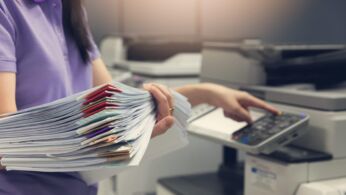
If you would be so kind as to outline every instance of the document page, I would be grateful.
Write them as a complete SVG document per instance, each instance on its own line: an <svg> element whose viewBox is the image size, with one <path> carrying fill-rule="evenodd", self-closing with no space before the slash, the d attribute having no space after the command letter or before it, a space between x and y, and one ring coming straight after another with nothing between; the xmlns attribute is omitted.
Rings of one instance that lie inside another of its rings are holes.
<svg viewBox="0 0 346 195"><path fill-rule="evenodd" d="M143 158L149 160L182 147L188 143L186 130L187 122L191 111L191 107L186 98L177 93L173 93L175 100L175 111L174 115L177 119L174 128L164 135L151 139L152 131L156 122L156 104L150 93L146 91L130 87L120 83L114 83L97 87L66 98L61 99L51 103L27 109L8 115L2 115L0 119L0 154L2 155L1 164L8 170L50 172L63 172L80 171L82 176L88 184L95 183L130 167L139 165ZM145 154L148 148L147 156Z"/></svg>

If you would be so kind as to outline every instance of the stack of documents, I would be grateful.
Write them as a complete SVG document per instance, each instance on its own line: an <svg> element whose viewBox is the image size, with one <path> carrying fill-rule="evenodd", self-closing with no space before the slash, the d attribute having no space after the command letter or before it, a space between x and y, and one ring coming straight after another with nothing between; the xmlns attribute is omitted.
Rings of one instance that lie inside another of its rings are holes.
<svg viewBox="0 0 346 195"><path fill-rule="evenodd" d="M17 170L51 172L89 171L112 167L125 167L139 164L148 146L156 119L156 108L154 100L149 92L124 85L119 83L105 85L44 105L23 110L0 118L0 143L1 165L5 166L7 170ZM176 125L183 134L191 111L190 105L184 97L174 92Z"/></svg>

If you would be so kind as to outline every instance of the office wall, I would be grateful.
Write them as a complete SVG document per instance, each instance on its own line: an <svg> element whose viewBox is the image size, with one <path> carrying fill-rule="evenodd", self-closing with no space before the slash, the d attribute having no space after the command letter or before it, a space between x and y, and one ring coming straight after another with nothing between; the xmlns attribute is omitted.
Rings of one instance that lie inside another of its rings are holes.
<svg viewBox="0 0 346 195"><path fill-rule="evenodd" d="M248 37L259 37L268 42L291 43L346 43L346 24L343 19L346 18L346 1L342 0L331 0L327 1L323 0L259 0L255 1L247 0L202 0L202 34L205 39L234 39Z"/></svg>
<svg viewBox="0 0 346 195"><path fill-rule="evenodd" d="M197 4L199 0L116 0L104 0L100 1L90 0L86 0L86 7L88 12L89 22L94 36L97 42L99 43L103 36L110 35L144 36L154 37L152 36L178 37L195 37L198 35L197 30L198 26L197 17Z"/></svg>
<svg viewBox="0 0 346 195"><path fill-rule="evenodd" d="M126 35L157 36L182 36L187 37L196 36L197 34L196 27L197 29L197 17L196 19L197 8L196 6L197 0L125 0L123 10L124 8L123 18L124 28L124 32Z"/></svg>
<svg viewBox="0 0 346 195"><path fill-rule="evenodd" d="M86 0L86 8L88 13L88 17L89 23L95 39L98 44L103 36L110 35L117 35L121 34L121 5L119 0Z"/></svg>
<svg viewBox="0 0 346 195"><path fill-rule="evenodd" d="M267 37L268 40L283 42L316 43L346 43L346 24L344 20L346 17L346 1L342 0L304 0L300 2L296 0L296 4L297 4L291 12L290 19L286 24L282 26L281 32L272 37Z"/></svg>
<svg viewBox="0 0 346 195"><path fill-rule="evenodd" d="M109 34L117 34L153 36L158 35L172 36L195 37L202 36L206 40L234 39L248 37L260 37L269 42L310 43L335 43L346 42L346 24L343 19L346 18L346 1L342 0L258 0L169 0L105 0L99 1L91 0L87 0L87 9L89 13L89 19L96 40L99 41L102 36Z"/></svg>
<svg viewBox="0 0 346 195"><path fill-rule="evenodd" d="M212 40L216 39L219 40L235 39L251 37L255 38L262 37L266 34L274 31L278 31L281 23L285 23L286 21L285 17L292 6L291 1L281 0L259 0L255 1L251 0L212 0L214 1L206 0L202 0L202 17L201 21L202 25L202 34L205 39Z"/></svg>

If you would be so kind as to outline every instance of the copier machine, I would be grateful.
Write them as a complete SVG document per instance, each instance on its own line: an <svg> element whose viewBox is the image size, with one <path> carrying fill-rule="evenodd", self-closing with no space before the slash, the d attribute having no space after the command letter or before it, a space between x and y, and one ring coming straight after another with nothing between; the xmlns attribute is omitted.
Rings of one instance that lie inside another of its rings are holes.
<svg viewBox="0 0 346 195"><path fill-rule="evenodd" d="M245 90L271 103L278 108L284 111L291 111L307 113L310 117L307 134L290 145L291 149L283 148L271 155L259 155L247 154L245 158L245 195L346 195L346 84L341 82L334 82L329 85L320 86L312 82L305 83L304 79L310 76L307 71L306 77L296 78L297 83L293 80L284 84L267 83L270 71L263 64L262 58L268 54L264 51L270 50L270 55L276 55L287 51L294 51L323 54L323 56L311 57L315 60L333 59L330 54L324 55L324 51L341 51L345 50L345 45L315 45L305 46L299 45L264 46L260 43L251 41L244 43L206 43L203 48L202 61L201 80L207 82L213 82L240 89ZM298 57L291 61L286 61L286 65L292 63L309 62L306 58ZM340 67L339 72L346 67L346 63L338 58L333 65ZM291 78L295 75L293 70L292 77L283 74L283 77ZM329 82L328 79L318 83ZM314 79L320 81L317 75ZM256 54L255 50L262 51ZM287 56L293 56L288 52ZM300 71L298 66L296 72ZM305 66L302 71L307 70Z"/></svg>

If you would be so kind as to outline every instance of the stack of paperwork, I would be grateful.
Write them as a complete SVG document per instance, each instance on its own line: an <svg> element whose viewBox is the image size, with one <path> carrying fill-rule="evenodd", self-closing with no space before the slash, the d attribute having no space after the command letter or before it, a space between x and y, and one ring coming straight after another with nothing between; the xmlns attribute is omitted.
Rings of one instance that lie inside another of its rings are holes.
<svg viewBox="0 0 346 195"><path fill-rule="evenodd" d="M0 144L1 164L8 170L15 170L49 172L66 172L83 171L87 172L109 168L122 168L139 165L147 149L156 120L156 106L153 98L149 92L124 85L120 83L113 83L94 88L75 95L40 106L23 110L0 118ZM175 108L174 114L176 118L175 125L181 135L186 135L187 120L192 109L184 96L174 92Z"/></svg>

